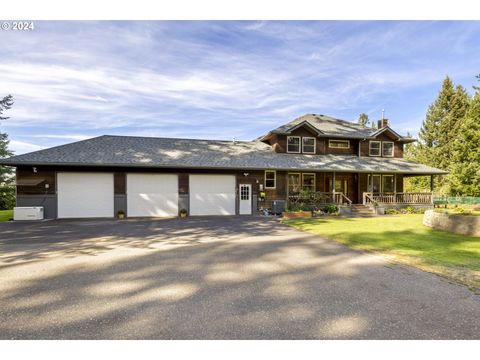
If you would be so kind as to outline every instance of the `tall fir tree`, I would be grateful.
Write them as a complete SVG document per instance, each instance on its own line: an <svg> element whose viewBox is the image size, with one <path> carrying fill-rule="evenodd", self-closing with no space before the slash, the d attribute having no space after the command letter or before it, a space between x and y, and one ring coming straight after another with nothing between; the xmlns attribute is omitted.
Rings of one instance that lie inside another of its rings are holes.
<svg viewBox="0 0 480 360"><path fill-rule="evenodd" d="M450 180L450 191L452 195L475 196L480 197L480 87L474 87L477 91L472 100L465 117L459 125L456 138L452 143L452 159L449 178Z"/></svg>
<svg viewBox="0 0 480 360"><path fill-rule="evenodd" d="M6 133L0 133L0 158L8 157L14 154L8 148L9 141ZM0 120L5 120L9 118L3 115L4 111L10 109L13 104L13 96L9 95L3 98L0 102ZM0 166L0 185L4 184L9 182L13 174L13 168L10 167Z"/></svg>

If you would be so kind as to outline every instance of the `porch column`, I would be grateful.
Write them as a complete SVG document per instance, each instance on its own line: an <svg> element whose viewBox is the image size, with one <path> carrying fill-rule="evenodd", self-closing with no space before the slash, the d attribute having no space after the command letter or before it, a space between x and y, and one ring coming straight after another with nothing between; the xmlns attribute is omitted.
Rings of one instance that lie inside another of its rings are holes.
<svg viewBox="0 0 480 360"><path fill-rule="evenodd" d="M432 175L430 175L430 189L433 194L434 188L434 176Z"/></svg>
<svg viewBox="0 0 480 360"><path fill-rule="evenodd" d="M336 203L335 192L335 171L333 171L332 185L333 201L335 203Z"/></svg>
<svg viewBox="0 0 480 360"><path fill-rule="evenodd" d="M395 172L394 177L394 203L398 202L397 201L396 195L397 189L397 175Z"/></svg>

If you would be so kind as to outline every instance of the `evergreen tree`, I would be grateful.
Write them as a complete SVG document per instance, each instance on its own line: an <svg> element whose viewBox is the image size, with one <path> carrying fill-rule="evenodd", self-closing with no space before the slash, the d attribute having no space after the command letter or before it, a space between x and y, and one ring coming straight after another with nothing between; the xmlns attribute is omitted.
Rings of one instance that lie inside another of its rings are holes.
<svg viewBox="0 0 480 360"><path fill-rule="evenodd" d="M358 124L363 125L361 126L366 126L369 122L369 118L368 114L364 113L361 113L358 118Z"/></svg>
<svg viewBox="0 0 480 360"><path fill-rule="evenodd" d="M11 184L13 177L13 168L10 167L0 166L0 210L6 209L10 209L14 206L15 202L15 191ZM8 148L9 141L6 133L0 133L0 158L8 157L14 155ZM2 116L4 111L10 109L13 104L13 99L11 95L9 95L0 100L0 120L5 120L9 117Z"/></svg>
<svg viewBox="0 0 480 360"><path fill-rule="evenodd" d="M4 110L7 110L11 108L13 104L13 99L12 95L7 95L1 100L0 101L0 120L5 120L9 118L7 117L3 117L2 115Z"/></svg>
<svg viewBox="0 0 480 360"><path fill-rule="evenodd" d="M474 96L466 115L459 126L456 138L452 145L452 160L449 177L450 181L450 191L452 195L476 196L480 196L480 90L477 86L477 92Z"/></svg>

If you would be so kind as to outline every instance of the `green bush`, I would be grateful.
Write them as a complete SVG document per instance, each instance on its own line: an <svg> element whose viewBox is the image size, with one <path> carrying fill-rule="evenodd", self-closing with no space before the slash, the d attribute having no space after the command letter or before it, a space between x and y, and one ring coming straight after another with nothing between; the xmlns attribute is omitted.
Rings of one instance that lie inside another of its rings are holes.
<svg viewBox="0 0 480 360"><path fill-rule="evenodd" d="M15 188L13 187L0 187L0 210L12 210L16 203L15 198Z"/></svg>
<svg viewBox="0 0 480 360"><path fill-rule="evenodd" d="M408 206L405 210L407 214L415 214L415 208L414 208L410 206Z"/></svg>
<svg viewBox="0 0 480 360"><path fill-rule="evenodd" d="M389 208L391 209L385 209L385 214L388 215L394 215L401 214L401 211L394 208Z"/></svg>
<svg viewBox="0 0 480 360"><path fill-rule="evenodd" d="M326 205L324 209L324 212L330 214L335 214L339 212L337 205L332 204L330 205Z"/></svg>

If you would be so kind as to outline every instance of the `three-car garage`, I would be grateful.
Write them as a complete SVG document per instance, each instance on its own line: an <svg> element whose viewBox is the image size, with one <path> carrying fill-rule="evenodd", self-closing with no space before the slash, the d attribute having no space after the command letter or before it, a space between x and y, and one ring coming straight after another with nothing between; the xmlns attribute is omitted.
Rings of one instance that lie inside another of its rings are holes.
<svg viewBox="0 0 480 360"><path fill-rule="evenodd" d="M106 172L58 172L56 177L57 185L57 218L110 218L115 216L115 194L114 173ZM126 197L125 208L128 217L172 217L177 216L180 209L179 188L179 175L167 173L126 173L124 197ZM203 215L235 215L237 206L236 195L236 176L219 174L189 174L188 179L188 189L185 199L189 214L194 216Z"/></svg>

